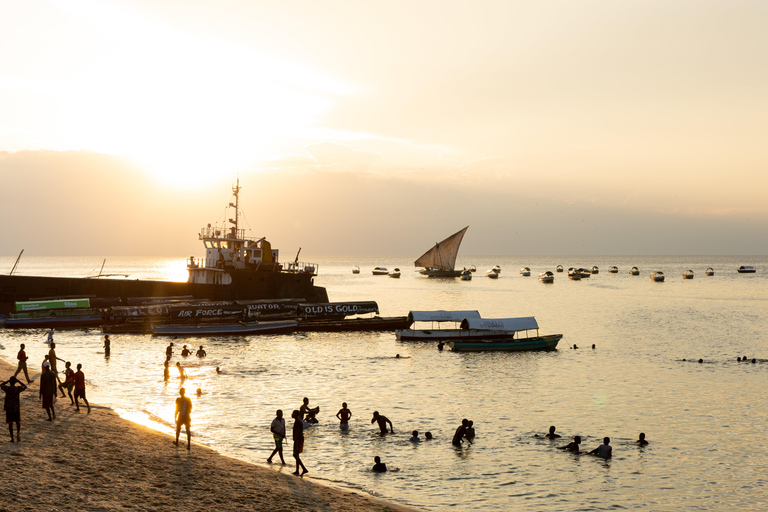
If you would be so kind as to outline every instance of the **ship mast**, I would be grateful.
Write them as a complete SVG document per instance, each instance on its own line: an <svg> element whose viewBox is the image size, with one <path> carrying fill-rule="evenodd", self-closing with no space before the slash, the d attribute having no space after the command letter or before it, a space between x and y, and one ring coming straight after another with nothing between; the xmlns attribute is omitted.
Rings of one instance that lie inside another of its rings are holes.
<svg viewBox="0 0 768 512"><path fill-rule="evenodd" d="M239 192L241 188L239 185L239 178L238 176L236 187L233 187L233 194L235 198L235 203L229 203L229 206L235 208L235 219L229 219L229 222L234 224L234 227L230 229L232 234L231 238L236 239L238 238L239 204Z"/></svg>

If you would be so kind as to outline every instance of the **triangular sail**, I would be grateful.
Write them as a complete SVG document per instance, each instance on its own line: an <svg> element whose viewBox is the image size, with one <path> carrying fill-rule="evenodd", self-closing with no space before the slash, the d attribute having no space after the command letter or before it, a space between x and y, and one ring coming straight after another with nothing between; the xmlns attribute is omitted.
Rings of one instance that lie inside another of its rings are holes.
<svg viewBox="0 0 768 512"><path fill-rule="evenodd" d="M468 226L438 243L415 261L415 266L432 269L445 270L454 270L457 254L464 235Z"/></svg>

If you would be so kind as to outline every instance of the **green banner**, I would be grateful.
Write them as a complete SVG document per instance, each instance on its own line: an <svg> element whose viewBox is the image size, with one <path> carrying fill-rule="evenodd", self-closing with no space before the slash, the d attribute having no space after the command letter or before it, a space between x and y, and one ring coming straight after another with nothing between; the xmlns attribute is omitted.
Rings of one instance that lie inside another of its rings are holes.
<svg viewBox="0 0 768 512"><path fill-rule="evenodd" d="M64 309L73 308L90 308L90 300L86 298L84 299L74 299L60 300L15 302L15 310L18 312L23 311L46 310Z"/></svg>

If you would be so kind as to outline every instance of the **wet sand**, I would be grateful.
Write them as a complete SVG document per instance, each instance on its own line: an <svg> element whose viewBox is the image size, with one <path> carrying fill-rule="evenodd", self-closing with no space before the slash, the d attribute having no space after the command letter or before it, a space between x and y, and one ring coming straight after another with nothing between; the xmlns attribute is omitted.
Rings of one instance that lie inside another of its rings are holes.
<svg viewBox="0 0 768 512"><path fill-rule="evenodd" d="M193 444L189 452L185 449L186 437L182 430L179 449L174 446L169 436L121 418L111 409L91 405L92 413L87 414L83 403L79 413L67 399L59 398L56 407L57 419L50 423L38 397L39 388L36 380L21 395L21 443L11 443L3 413L3 431L0 435L0 465L3 469L3 477L0 481L1 510L116 510L133 509L151 511L178 510L199 511L224 510L262 510L271 512L328 511L374 511L415 512L415 509L378 500L369 496L312 482L310 476L299 478L292 475L293 465L283 467L282 472L228 458L206 447ZM0 381L6 381L16 368L0 359ZM285 454L287 462L293 462L289 448Z"/></svg>

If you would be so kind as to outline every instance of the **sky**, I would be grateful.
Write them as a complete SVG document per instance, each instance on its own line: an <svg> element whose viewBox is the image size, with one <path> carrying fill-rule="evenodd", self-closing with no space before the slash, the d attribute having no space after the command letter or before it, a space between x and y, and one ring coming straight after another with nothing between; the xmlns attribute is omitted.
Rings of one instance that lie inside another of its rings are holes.
<svg viewBox="0 0 768 512"><path fill-rule="evenodd" d="M469 224L461 252L474 255L557 254L709 254L764 255L768 250L768 4L761 1L560 1L400 2L209 0L0 0L0 256L30 255L187 257L204 253L196 234L207 223L222 223L233 184L239 179L248 234L267 237L286 259L301 247L303 255L420 255L433 244Z"/></svg>

